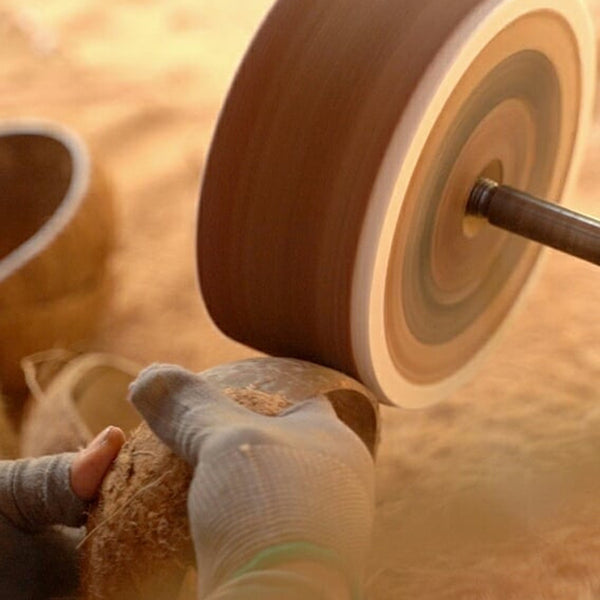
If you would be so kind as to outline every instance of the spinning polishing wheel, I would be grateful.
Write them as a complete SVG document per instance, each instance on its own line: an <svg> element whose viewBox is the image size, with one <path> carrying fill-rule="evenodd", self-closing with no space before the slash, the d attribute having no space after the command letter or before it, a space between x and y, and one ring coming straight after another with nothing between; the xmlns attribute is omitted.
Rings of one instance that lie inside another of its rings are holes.
<svg viewBox="0 0 600 600"><path fill-rule="evenodd" d="M421 406L437 399L462 381L503 325L533 274L541 249L522 235L600 263L599 223L558 206L571 189L589 121L594 85L594 35L582 0L279 0L263 23L234 80L214 135L201 195L198 238L199 275L205 302L214 321L230 337L268 353L311 360L351 374L369 386L383 401L404 406Z"/></svg>

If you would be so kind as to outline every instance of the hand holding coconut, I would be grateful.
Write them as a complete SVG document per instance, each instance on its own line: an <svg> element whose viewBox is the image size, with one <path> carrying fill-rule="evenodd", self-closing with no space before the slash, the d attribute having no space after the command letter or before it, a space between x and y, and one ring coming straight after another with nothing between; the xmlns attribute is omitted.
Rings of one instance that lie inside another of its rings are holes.
<svg viewBox="0 0 600 600"><path fill-rule="evenodd" d="M77 540L72 531L60 530L51 527L57 525L79 527L85 523L87 503L96 495L104 476L125 440L123 432L116 427L109 427L79 453L66 453L39 458L0 462L0 590L13 600L28 599L39 599L74 593L77 588L78 573L75 546Z"/></svg>
<svg viewBox="0 0 600 600"><path fill-rule="evenodd" d="M197 558L199 597L215 599L236 598L349 598L359 590L369 545L374 509L374 472L372 458L360 438L337 418L329 402L317 397L295 405L274 418L251 412L228 398L200 377L175 366L153 366L143 371L131 388L131 400L157 435L195 469L188 499L189 521Z"/></svg>
<svg viewBox="0 0 600 600"><path fill-rule="evenodd" d="M373 460L361 438L337 418L330 402L321 397L298 401L273 418L258 414L240 405L204 378L173 366L154 366L143 371L131 388L131 399L159 437L195 469L188 497L189 524L197 558L199 597L213 600L263 598L348 598L359 589L370 537L374 499ZM79 526L84 522L88 501L95 496L107 470L124 442L123 432L110 427L82 452L0 463L0 588L15 600L64 596L77 592L77 561L74 538L50 526L56 524Z"/></svg>

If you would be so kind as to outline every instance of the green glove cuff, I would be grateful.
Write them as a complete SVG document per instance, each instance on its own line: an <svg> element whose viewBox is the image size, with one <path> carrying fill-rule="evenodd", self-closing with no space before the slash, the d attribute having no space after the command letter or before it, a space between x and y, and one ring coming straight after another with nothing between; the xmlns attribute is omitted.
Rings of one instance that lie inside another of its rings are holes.
<svg viewBox="0 0 600 600"><path fill-rule="evenodd" d="M252 559L233 574L232 579L236 579L251 572L274 568L279 565L293 561L304 560L312 561L333 566L343 577L347 581L348 577L342 566L342 562L337 553L330 549L325 548L306 542L290 542L269 547L256 554ZM362 600L362 594L358 582L348 582L353 600Z"/></svg>

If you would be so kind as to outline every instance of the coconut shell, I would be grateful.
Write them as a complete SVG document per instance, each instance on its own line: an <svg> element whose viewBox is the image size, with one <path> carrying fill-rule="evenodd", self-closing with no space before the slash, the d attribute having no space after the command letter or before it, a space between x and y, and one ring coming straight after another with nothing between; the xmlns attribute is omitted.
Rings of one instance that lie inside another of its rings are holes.
<svg viewBox="0 0 600 600"><path fill-rule="evenodd" d="M105 263L112 241L113 217L109 190L103 177L96 167L92 168L88 150L81 140L69 130L52 123L33 121L7 122L0 127L0 188L2 196L0 203L0 380L4 391L14 400L24 397L25 384L20 365L21 358L58 345L68 345L88 339L98 321L98 314L105 303L108 287L105 277Z"/></svg>
<svg viewBox="0 0 600 600"><path fill-rule="evenodd" d="M98 501L91 510L88 521L88 534L81 547L82 597L88 600L192 599L193 577L189 571L194 565L186 508L188 489L192 474L190 467L171 452L142 423L123 448L112 469L105 479ZM358 383L337 372L300 361L284 359L252 359L218 367L201 374L230 397L249 409L264 415L275 415L296 402L323 394L330 399L337 413L361 438L374 455L378 438L378 420L377 403L371 394Z"/></svg>
<svg viewBox="0 0 600 600"><path fill-rule="evenodd" d="M111 424L121 427L127 435L140 424L141 418L127 400L128 387L141 368L137 364L118 356L102 353L76 355L70 352L57 350L40 353L29 358L25 363L28 382L32 390L32 396L26 408L21 428L20 443L20 455L24 457L52 454L68 451L76 451L85 446L99 433Z"/></svg>
<svg viewBox="0 0 600 600"><path fill-rule="evenodd" d="M114 467L104 480L100 500L90 512L88 523L88 536L82 544L82 598L89 599L132 600L150 598L157 600L174 598L183 581L186 568L194 564L193 550L189 533L186 509L187 493L192 473L190 467L175 455L151 433L144 423L133 434L122 449Z"/></svg>

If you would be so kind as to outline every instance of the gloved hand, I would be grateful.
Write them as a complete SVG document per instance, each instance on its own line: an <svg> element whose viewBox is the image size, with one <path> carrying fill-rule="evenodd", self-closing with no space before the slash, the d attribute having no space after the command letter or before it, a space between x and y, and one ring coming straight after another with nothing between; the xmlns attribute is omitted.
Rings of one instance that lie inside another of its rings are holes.
<svg viewBox="0 0 600 600"><path fill-rule="evenodd" d="M328 401L322 398L309 399L292 407L276 417L258 415L233 402L200 377L175 366L156 365L144 370L130 388L130 399L157 435L179 455L195 467L188 499L190 526L196 552L200 597L270 598L275 597L347 597L360 588L369 545L374 511L374 470L371 456L358 436L338 419ZM288 588L291 580L297 583L297 595ZM248 585L237 585L244 579Z"/></svg>
<svg viewBox="0 0 600 600"><path fill-rule="evenodd" d="M85 449L78 453L67 453L39 458L0 462L0 588L2 596L14 600L34 600L67 595L76 591L77 585L77 563L75 549L76 537L72 531L53 529L52 525L80 526L84 523L87 504L95 495L107 470L119 451L125 439L121 429L113 427L104 431Z"/></svg>

